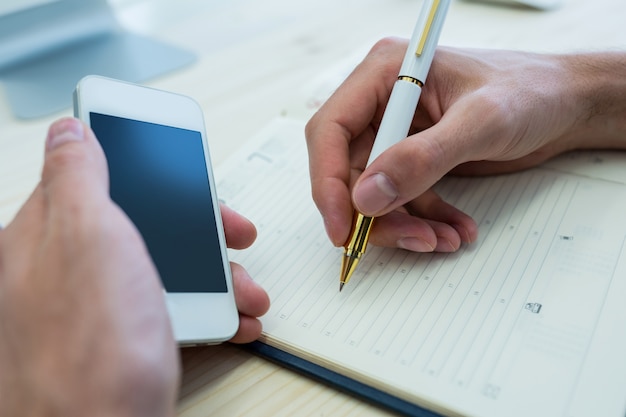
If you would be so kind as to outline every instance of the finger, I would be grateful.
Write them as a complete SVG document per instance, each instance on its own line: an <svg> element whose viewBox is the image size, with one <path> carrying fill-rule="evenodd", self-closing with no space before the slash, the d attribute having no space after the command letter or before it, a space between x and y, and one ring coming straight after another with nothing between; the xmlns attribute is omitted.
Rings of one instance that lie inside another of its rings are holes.
<svg viewBox="0 0 626 417"><path fill-rule="evenodd" d="M410 250L418 252L433 252L437 244L437 237L432 228L427 222L422 219L413 216L402 210L395 210L385 215L376 218L371 232L369 242L377 246L390 247L403 247L398 243L403 239L414 239L413 246Z"/></svg>
<svg viewBox="0 0 626 417"><path fill-rule="evenodd" d="M412 215L448 225L456 230L462 242L470 243L476 240L478 233L478 227L475 221L465 213L445 201L436 193L432 190L428 190L418 198L408 203L405 207Z"/></svg>
<svg viewBox="0 0 626 417"><path fill-rule="evenodd" d="M102 150L90 130L76 119L66 118L57 121L50 126L46 140L44 164L41 181L11 222L3 232L13 244L7 246L3 254L12 259L11 266L28 265L46 234L46 217L50 215L65 219L65 223L50 223L54 225L76 225L82 212L82 218L98 219L98 207L102 206L97 202L102 198L108 199L108 182L106 164Z"/></svg>
<svg viewBox="0 0 626 417"><path fill-rule="evenodd" d="M305 133L309 155L309 166L313 199L323 217L329 237L336 246L343 245L349 232L353 208L350 198L350 176L351 162L354 158L353 142L357 138L364 139L365 143L372 143L374 136L375 128L378 123L396 77L406 44L398 40L388 38L377 43L363 61L344 82L318 112L314 115L306 126ZM368 149L364 158L358 158L363 169Z"/></svg>
<svg viewBox="0 0 626 417"><path fill-rule="evenodd" d="M376 218L370 237L370 241L373 245L388 247L396 247L416 252L453 252L459 249L461 242L459 234L452 226L436 221L422 219L400 210L396 210L383 216Z"/></svg>
<svg viewBox="0 0 626 417"><path fill-rule="evenodd" d="M234 343L246 343L255 340L260 336L262 329L261 323L258 317L266 313L270 304L268 295L262 288L251 279L243 267L235 263L231 263L231 267L233 275L235 298L239 314L239 329L230 341Z"/></svg>
<svg viewBox="0 0 626 417"><path fill-rule="evenodd" d="M229 341L233 343L249 343L259 338L261 334L262 330L262 324L258 318L240 315L239 320L239 327L236 333Z"/></svg>
<svg viewBox="0 0 626 417"><path fill-rule="evenodd" d="M105 157L103 152L92 131L79 120L71 118L64 118L51 125L46 141L44 165L41 184L48 197L54 199L63 206L75 202L82 204L97 204L97 200L108 197L108 175Z"/></svg>
<svg viewBox="0 0 626 417"><path fill-rule="evenodd" d="M349 148L352 135L349 130L342 125L340 121L332 120L324 120L324 114L334 114L334 100L313 117L306 126L305 134L308 149L312 196L315 203L322 216L327 233L331 241L336 247L343 244L349 231L351 217L353 209L350 199L350 152Z"/></svg>
<svg viewBox="0 0 626 417"><path fill-rule="evenodd" d="M254 317L260 317L268 311L270 304L269 297L263 288L255 282L241 265L235 263L231 263L231 270L232 270L235 299L237 306L239 312L244 315Z"/></svg>
<svg viewBox="0 0 626 417"><path fill-rule="evenodd" d="M226 240L228 247L235 249L244 249L250 246L256 238L257 232L253 223L224 204L220 204L220 208L225 234Z"/></svg>
<svg viewBox="0 0 626 417"><path fill-rule="evenodd" d="M240 315L239 322L239 327L236 333L228 342L239 344L248 343L252 342L256 340L260 337L262 330L262 324L259 319L254 318Z"/></svg>

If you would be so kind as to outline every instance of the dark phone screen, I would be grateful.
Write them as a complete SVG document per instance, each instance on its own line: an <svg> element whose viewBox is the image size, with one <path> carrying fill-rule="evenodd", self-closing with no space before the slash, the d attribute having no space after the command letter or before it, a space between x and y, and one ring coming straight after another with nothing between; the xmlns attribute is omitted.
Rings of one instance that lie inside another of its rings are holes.
<svg viewBox="0 0 626 417"><path fill-rule="evenodd" d="M110 193L112 198L124 211L137 227L145 241L167 292L226 292L227 288L212 201L202 140L200 132L91 112L90 117L91 126L107 156L110 179Z"/></svg>

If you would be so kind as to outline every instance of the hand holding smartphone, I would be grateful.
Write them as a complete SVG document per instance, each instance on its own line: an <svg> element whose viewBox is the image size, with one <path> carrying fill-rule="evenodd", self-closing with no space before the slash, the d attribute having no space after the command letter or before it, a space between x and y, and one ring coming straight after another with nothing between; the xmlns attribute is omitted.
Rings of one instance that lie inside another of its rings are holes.
<svg viewBox="0 0 626 417"><path fill-rule="evenodd" d="M160 275L176 340L181 345L217 343L230 339L237 331L239 323L224 233L210 160L202 111L199 105L189 97L97 76L88 76L80 81L74 93L74 114L92 128L105 153L109 169L111 197L131 219L141 234Z"/></svg>

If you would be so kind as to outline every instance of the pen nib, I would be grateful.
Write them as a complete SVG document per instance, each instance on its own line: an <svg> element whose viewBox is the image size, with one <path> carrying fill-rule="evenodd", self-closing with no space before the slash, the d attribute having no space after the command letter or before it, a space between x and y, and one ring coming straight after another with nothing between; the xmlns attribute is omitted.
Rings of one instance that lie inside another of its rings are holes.
<svg viewBox="0 0 626 417"><path fill-rule="evenodd" d="M345 254L342 260L341 272L340 279L340 292L344 286L350 279L359 261L358 257L349 256Z"/></svg>

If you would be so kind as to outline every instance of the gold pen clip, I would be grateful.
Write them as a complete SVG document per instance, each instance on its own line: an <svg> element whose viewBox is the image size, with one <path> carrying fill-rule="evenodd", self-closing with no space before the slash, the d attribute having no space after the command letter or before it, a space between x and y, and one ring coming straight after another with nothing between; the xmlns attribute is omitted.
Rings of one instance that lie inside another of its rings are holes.
<svg viewBox="0 0 626 417"><path fill-rule="evenodd" d="M416 56L420 57L423 52L424 47L429 35L435 15L439 6L440 0L434 0L431 7L426 23L416 50Z"/></svg>

